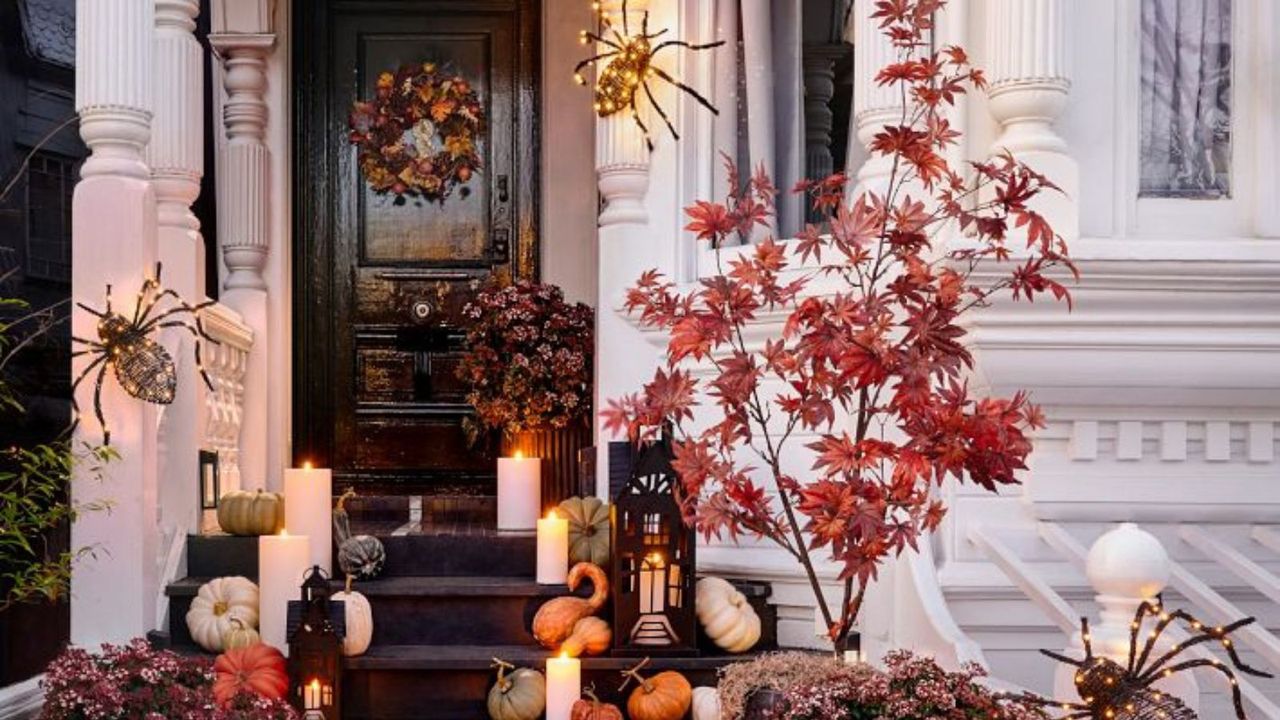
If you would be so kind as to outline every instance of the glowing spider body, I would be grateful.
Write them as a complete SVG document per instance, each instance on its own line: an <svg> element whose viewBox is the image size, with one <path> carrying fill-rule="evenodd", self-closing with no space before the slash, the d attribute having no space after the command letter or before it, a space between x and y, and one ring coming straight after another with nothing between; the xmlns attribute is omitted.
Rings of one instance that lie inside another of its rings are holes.
<svg viewBox="0 0 1280 720"><path fill-rule="evenodd" d="M1078 668L1073 681L1082 702L1063 703L1032 695L1023 695L1022 699L1044 707L1055 707L1067 712L1061 720L1195 720L1196 714L1177 698L1154 689L1153 685L1163 678L1198 667L1216 670L1226 676L1231 686L1233 702L1238 720L1245 720L1241 694L1234 672L1221 661L1207 657L1174 661L1182 652L1191 647L1213 641L1221 643L1235 668L1247 674L1267 678L1271 675L1245 665L1239 658L1229 634L1255 621L1249 617L1221 627L1208 628L1183 609L1165 613L1158 604L1142 602L1130 627L1130 641L1127 664L1094 656L1087 619L1081 620L1085 656L1081 661L1046 650L1040 651L1053 659ZM1176 620L1186 622L1193 634L1150 662L1161 634ZM1138 634L1148 616L1159 619L1139 650Z"/></svg>
<svg viewBox="0 0 1280 720"><path fill-rule="evenodd" d="M74 342L87 348L76 352L71 356L92 355L92 359L72 384L73 427L78 424L80 410L74 390L97 369L93 400L95 416L103 429L105 444L110 444L110 434L101 406L101 390L108 368L113 368L118 383L131 396L155 404L171 404L175 397L177 380L174 360L166 350L149 336L158 328L179 327L188 330L196 339L194 354L198 369L207 386L212 390L212 384L201 362L200 340L213 341L204 331L198 312L213 304L213 300L192 306L171 290L163 289L160 284L161 265L157 263L154 277L145 280L136 300L131 319L112 310L111 286L107 286L105 310L99 311L77 302L79 307L97 317L97 341L72 336ZM154 315L158 304L165 299L172 300L173 306Z"/></svg>
<svg viewBox="0 0 1280 720"><path fill-rule="evenodd" d="M696 45L677 40L666 40L655 45L651 42L665 33L665 29L652 34L648 30L648 13L644 12L640 34L632 35L628 23L627 1L622 0L622 31L618 30L601 10L601 21L605 31L602 35L583 30L579 35L583 44L594 42L604 45L608 50L583 60L574 68L574 76L579 84L587 83L580 71L600 61L608 59L604 67L599 71L594 90L594 107L599 117L607 117L625 109L630 110L632 118L643 133L649 149L654 149L648 129L640 118L636 108L638 94L642 92L664 122L675 139L680 137L668 115L657 102L647 81L654 78L663 80L687 93L714 114L719 112L706 98L653 63L654 55L669 47L682 47L692 50L708 50L724 45L724 41Z"/></svg>

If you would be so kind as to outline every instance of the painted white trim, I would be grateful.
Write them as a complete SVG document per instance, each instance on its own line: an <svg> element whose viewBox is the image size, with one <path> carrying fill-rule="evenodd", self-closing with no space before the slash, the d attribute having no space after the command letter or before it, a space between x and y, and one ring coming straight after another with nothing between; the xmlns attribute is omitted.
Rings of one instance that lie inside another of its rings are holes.
<svg viewBox="0 0 1280 720"><path fill-rule="evenodd" d="M0 688L0 720L30 720L38 715L43 705L44 699L44 692L40 685L44 675L40 675L23 682Z"/></svg>

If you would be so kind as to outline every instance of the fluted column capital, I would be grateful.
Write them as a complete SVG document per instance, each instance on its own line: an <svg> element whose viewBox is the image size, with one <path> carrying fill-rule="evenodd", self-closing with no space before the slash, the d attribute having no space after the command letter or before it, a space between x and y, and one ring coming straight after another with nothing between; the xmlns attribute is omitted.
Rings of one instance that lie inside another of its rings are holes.
<svg viewBox="0 0 1280 720"><path fill-rule="evenodd" d="M599 216L599 225L603 227L624 223L645 224L648 216L644 201L648 186L650 155L643 133L628 109L624 109L605 117L598 117L596 124L596 166L599 188L605 202ZM632 33L639 33L643 16L648 8L647 0L628 0L626 25ZM619 32L623 29L622 0L605 0L598 5L600 14L616 25ZM646 116L645 110L638 108L642 121ZM601 45L597 51L604 52L611 49ZM652 128L652 122L645 122Z"/></svg>
<svg viewBox="0 0 1280 720"><path fill-rule="evenodd" d="M203 51L193 34L200 5L199 0L155 0L155 14L153 86L155 105L151 139L145 152L157 196L160 225L196 230L200 227L189 206L198 198L203 170Z"/></svg>
<svg viewBox="0 0 1280 720"><path fill-rule="evenodd" d="M987 45L990 109L993 116L1003 125L1004 131L995 146L1014 152L1033 151L1066 152L1065 142L1049 127L1065 108L1071 85L1069 63L1069 0L990 0L987 15Z"/></svg>
<svg viewBox="0 0 1280 720"><path fill-rule="evenodd" d="M855 0L850 23L854 46L853 117L858 141L868 149L884 125L897 125L903 120L903 101L900 88L892 85L882 85L876 81L876 76L882 68L897 61L899 53L872 15L874 8L874 0ZM883 192L892 171L892 159L872 153L856 172L857 184L855 192L870 190Z"/></svg>
<svg viewBox="0 0 1280 720"><path fill-rule="evenodd" d="M91 152L81 171L82 176L111 175L144 179L149 176L142 152L150 139L152 111L151 71L153 60L152 35L154 24L154 4L135 0L76 0L76 109L80 116L80 134Z"/></svg>

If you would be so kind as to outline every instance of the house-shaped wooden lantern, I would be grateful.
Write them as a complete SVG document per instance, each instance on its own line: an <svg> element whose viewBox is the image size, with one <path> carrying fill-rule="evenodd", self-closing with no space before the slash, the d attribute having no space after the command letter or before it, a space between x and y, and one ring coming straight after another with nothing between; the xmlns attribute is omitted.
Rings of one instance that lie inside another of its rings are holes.
<svg viewBox="0 0 1280 720"><path fill-rule="evenodd" d="M631 448L626 481L615 496L611 508L613 561L612 580L614 600L614 655L625 656L697 655L694 575L696 537L693 529L685 525L673 490L678 479L673 469L670 438ZM611 448L611 461L624 459L621 453ZM611 475L622 470L611 466Z"/></svg>
<svg viewBox="0 0 1280 720"><path fill-rule="evenodd" d="M340 693L343 631L332 622L331 593L329 579L320 567L314 566L306 573L301 589L301 601L297 606L300 613L288 636L290 689L291 703L298 709L303 720L341 720Z"/></svg>

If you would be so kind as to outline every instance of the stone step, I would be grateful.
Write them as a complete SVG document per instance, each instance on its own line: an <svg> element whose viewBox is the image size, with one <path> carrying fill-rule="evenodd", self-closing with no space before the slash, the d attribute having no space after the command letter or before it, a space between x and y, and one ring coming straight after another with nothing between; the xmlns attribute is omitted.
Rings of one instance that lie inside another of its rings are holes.
<svg viewBox="0 0 1280 720"><path fill-rule="evenodd" d="M187 575L194 577L203 577L244 576L256 582L258 573L258 536L235 536L223 534L193 535L187 537Z"/></svg>
<svg viewBox="0 0 1280 720"><path fill-rule="evenodd" d="M486 717L485 698L496 677L491 665L493 657L497 657L521 667L532 667L544 672L549 651L533 645L467 646L463 645L437 646L374 646L366 655L346 659L344 675L343 717L349 720L460 720ZM635 658L582 657L582 686L593 685L601 699L623 705L626 693L618 693L622 681L621 670L632 667L639 661ZM695 685L715 685L717 671L725 665L754 657L717 655L674 658L653 658L645 669L647 674L668 670L678 670Z"/></svg>
<svg viewBox="0 0 1280 720"><path fill-rule="evenodd" d="M460 576L533 577L536 564L536 536L532 533L500 533L494 532L470 535L436 534L415 534L381 537L387 556L384 573L387 577Z"/></svg>

